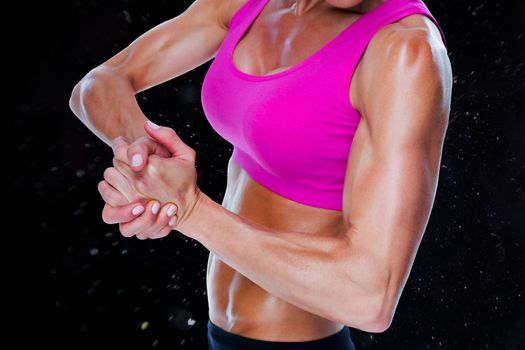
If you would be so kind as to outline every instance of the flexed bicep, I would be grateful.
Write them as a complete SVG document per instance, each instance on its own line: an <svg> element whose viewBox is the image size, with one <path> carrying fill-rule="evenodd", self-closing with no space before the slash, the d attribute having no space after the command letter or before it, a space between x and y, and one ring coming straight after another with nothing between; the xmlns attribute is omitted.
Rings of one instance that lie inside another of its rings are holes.
<svg viewBox="0 0 525 350"><path fill-rule="evenodd" d="M353 140L346 172L343 199L343 213L347 227L347 237L353 252L362 257L362 265L354 268L353 277L369 287L370 293L377 295L381 318L386 325L391 321L429 219L437 187L441 156L449 116L452 80L449 60L443 45L429 37L428 32L419 28L405 29L388 33L384 42L380 38L369 49L371 60L364 60L357 96L362 118Z"/></svg>

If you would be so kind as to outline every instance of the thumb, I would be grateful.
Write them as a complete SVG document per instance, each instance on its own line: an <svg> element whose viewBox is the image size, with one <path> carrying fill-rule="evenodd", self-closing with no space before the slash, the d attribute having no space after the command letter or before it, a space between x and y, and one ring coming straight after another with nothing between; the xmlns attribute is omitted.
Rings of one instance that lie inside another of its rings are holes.
<svg viewBox="0 0 525 350"><path fill-rule="evenodd" d="M148 134L162 145L173 155L179 156L184 155L193 151L189 146L184 143L172 128L160 126L150 121L146 121L144 125L144 129Z"/></svg>

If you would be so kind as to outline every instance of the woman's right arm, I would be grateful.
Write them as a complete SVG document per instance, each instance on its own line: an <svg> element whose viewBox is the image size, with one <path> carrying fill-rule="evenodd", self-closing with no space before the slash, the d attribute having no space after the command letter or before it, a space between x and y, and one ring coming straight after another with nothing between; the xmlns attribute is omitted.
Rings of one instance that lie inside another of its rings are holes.
<svg viewBox="0 0 525 350"><path fill-rule="evenodd" d="M136 39L126 48L89 72L73 88L69 103L71 110L92 132L109 145L117 136L123 136L129 143L141 137L147 136L142 125L147 119L140 109L136 99L135 94L183 74L199 66L213 58L227 34L231 0L196 0L180 15L153 28Z"/></svg>

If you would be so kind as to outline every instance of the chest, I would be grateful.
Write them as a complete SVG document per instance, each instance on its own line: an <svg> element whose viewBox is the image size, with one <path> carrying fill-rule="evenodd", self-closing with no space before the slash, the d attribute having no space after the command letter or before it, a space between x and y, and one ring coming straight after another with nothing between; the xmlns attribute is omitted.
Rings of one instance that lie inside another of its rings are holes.
<svg viewBox="0 0 525 350"><path fill-rule="evenodd" d="M266 7L248 27L234 46L232 52L232 62L240 71L257 76L264 76L284 71L300 63L320 50L352 24L360 16L346 11L326 11L314 13L300 18L290 13L290 10L274 10L270 13L266 13Z"/></svg>
<svg viewBox="0 0 525 350"><path fill-rule="evenodd" d="M359 50L355 50L352 31L355 27L347 22L340 24L344 29L327 26L332 32L326 30L315 32L288 28L280 30L270 30L271 21L259 27L253 26L254 16L266 2L254 2L253 13L243 13L234 22L205 75L201 92L202 105L206 116L213 129L223 138L234 146L232 158L260 183L281 195L301 203L339 210L346 166L352 140L361 118L350 102L349 89L355 66L359 59ZM258 28L258 32L250 32L249 28ZM287 37L281 37L283 30L287 32Z"/></svg>

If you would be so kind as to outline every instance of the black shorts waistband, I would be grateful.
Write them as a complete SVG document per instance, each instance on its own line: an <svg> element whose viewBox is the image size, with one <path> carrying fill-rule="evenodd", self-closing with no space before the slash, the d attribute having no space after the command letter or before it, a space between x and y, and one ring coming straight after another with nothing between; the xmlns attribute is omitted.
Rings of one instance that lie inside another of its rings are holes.
<svg viewBox="0 0 525 350"><path fill-rule="evenodd" d="M346 326L338 332L330 336L319 339L308 341L292 342L272 341L260 340L246 337L228 332L214 324L209 320L207 325L208 331L208 341L210 350L266 350L270 349L275 350L341 350L356 350L351 339L350 329Z"/></svg>

